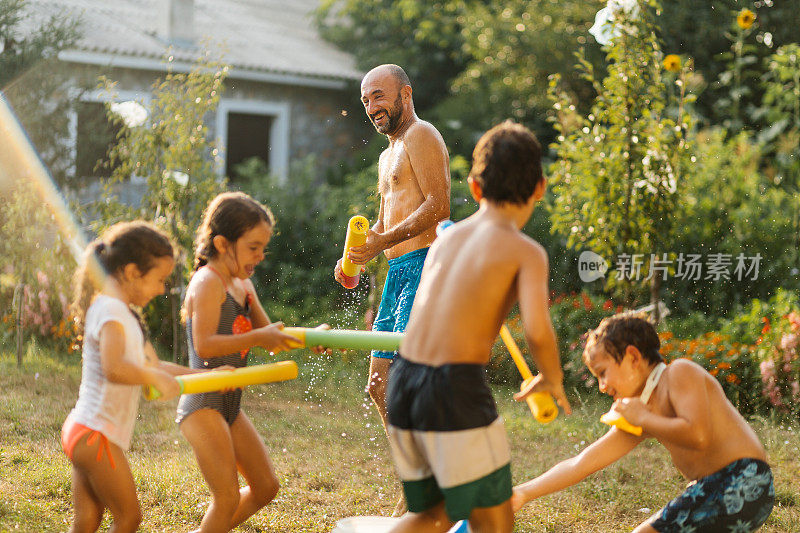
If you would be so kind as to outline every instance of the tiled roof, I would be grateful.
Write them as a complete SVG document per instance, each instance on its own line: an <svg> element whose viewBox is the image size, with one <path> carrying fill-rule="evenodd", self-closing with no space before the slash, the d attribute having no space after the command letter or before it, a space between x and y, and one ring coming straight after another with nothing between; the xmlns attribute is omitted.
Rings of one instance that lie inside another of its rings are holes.
<svg viewBox="0 0 800 533"><path fill-rule="evenodd" d="M172 52L176 60L190 62L197 58L200 46L207 42L212 50L223 50L224 60L237 70L322 79L349 80L360 79L361 73L356 69L353 57L320 38L314 23L313 12L320 0L194 0L194 34L196 47L172 44ZM61 13L81 19L83 36L76 46L77 52L111 55L119 57L161 60L170 43L158 33L161 0L28 0L27 4L36 21Z"/></svg>

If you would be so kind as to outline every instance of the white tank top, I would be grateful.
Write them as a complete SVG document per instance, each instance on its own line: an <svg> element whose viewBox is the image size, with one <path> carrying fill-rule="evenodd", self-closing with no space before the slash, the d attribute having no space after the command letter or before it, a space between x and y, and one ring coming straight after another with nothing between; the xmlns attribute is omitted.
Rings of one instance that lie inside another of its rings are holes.
<svg viewBox="0 0 800 533"><path fill-rule="evenodd" d="M99 334L103 326L109 322L116 322L122 325L125 338L124 358L131 363L143 366L145 362L143 334L139 322L127 305L119 299L100 294L96 296L86 313L82 357L82 378L77 402L69 417L74 421L101 433L112 442L124 450L128 450L137 414L141 390L141 386L115 383L109 382L102 369L99 345Z"/></svg>

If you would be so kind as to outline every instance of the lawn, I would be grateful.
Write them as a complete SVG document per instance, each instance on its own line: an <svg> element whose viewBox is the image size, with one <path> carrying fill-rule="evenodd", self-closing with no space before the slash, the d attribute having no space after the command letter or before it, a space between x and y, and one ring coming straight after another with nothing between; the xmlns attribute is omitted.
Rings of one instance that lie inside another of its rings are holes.
<svg viewBox="0 0 800 533"><path fill-rule="evenodd" d="M379 419L363 391L367 362L351 354L346 365L339 356L314 357L296 353L301 369L301 378L291 382L249 388L242 404L268 445L282 485L278 498L237 530L253 532L329 532L338 519L353 515L390 515L400 491ZM58 443L61 424L75 401L80 380L78 357L68 359L31 348L20 371L10 353L0 355L0 370L4 375L0 403L0 531L66 531L71 518L70 466ZM660 446L649 441L617 464L570 489L529 504L518 514L515 532L626 532L680 491L685 484ZM135 475L144 516L141 531L183 532L197 526L208 500L208 492L196 466L191 450L173 422L176 402L152 403L142 401L133 447L128 455ZM597 419L609 403L586 394L582 400L573 394L575 413L546 426L537 424L523 406L510 401L511 388L494 390L511 441L514 483L530 478L556 462L577 452L606 430ZM762 532L800 532L800 423L785 424L767 418L751 421L767 448L776 479L777 506Z"/></svg>

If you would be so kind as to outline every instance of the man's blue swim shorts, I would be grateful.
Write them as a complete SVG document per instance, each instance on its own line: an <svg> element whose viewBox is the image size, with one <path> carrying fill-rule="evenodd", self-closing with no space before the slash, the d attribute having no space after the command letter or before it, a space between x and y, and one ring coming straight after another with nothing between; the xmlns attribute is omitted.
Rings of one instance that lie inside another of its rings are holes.
<svg viewBox="0 0 800 533"><path fill-rule="evenodd" d="M407 325L420 279L425 259L429 248L425 247L389 260L389 268L386 279L377 316L373 324L372 331L393 332L404 332ZM371 353L372 357L394 359L398 353L394 351L383 351L373 350Z"/></svg>

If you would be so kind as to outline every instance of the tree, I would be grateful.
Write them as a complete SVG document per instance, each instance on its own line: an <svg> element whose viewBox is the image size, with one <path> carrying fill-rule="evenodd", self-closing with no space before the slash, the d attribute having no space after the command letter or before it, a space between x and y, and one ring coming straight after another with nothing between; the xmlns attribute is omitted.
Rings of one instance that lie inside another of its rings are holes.
<svg viewBox="0 0 800 533"><path fill-rule="evenodd" d="M553 2L546 0L516 0L500 3L483 0L441 0L433 2L418 0L327 0L317 14L323 36L356 56L358 66L365 70L380 63L393 62L405 68L414 84L416 108L441 131L452 154L468 156L479 136L496 123L510 117L535 129L547 140L551 136L545 120L547 75L560 71L571 89L588 96L588 86L573 74L571 67L572 56L585 39L591 7L585 2Z"/></svg>
<svg viewBox="0 0 800 533"><path fill-rule="evenodd" d="M763 148L747 131L732 136L726 129L718 127L699 131L693 138L694 163L681 174L685 193L674 214L675 227L683 230L676 233L671 250L688 258L690 254L702 254L706 260L710 254L722 254L730 260L729 278L711 279L705 270L698 276L672 277L665 285L666 293L672 297L671 308L679 313L698 309L707 316L720 316L723 310L732 310L736 304L744 305L753 298L768 299L778 287L791 287L794 247L786 245L793 240L792 216L797 200L760 169L764 164ZM746 270L737 271L740 262Z"/></svg>
<svg viewBox="0 0 800 533"><path fill-rule="evenodd" d="M468 61L453 83L450 97L436 108L436 113L455 152L467 155L483 132L505 119L511 118L531 128L545 141L553 140L552 131L546 119L546 112L550 105L547 96L549 74L561 74L565 90L575 94L578 101L586 101L592 97L592 87L574 73L574 54L585 44L594 7L588 2L553 2L546 0L513 0L500 3L475 4L464 14L464 46ZM599 48L590 51L592 61L600 59Z"/></svg>
<svg viewBox="0 0 800 533"><path fill-rule="evenodd" d="M317 14L317 22L324 37L355 56L358 67L366 70L383 63L394 63L403 67L411 79L415 91L414 100L418 110L425 111L449 94L451 81L462 71L468 58L463 48L464 40L462 34L468 13L472 6L490 2L483 0L323 0Z"/></svg>
<svg viewBox="0 0 800 533"><path fill-rule="evenodd" d="M63 184L73 163L70 149L66 142L68 138L68 117L74 98L70 95L66 68L57 58L58 52L73 45L79 37L79 22L59 13L54 14L45 20L37 20L27 7L25 0L0 0L0 88L5 94L42 158L57 182ZM32 25L33 31L25 30Z"/></svg>
<svg viewBox="0 0 800 533"><path fill-rule="evenodd" d="M675 119L669 116L667 80L662 64L662 55L655 32L655 17L659 9L658 2L650 0L641 3L632 0L618 3L609 23L608 74L599 81L590 63L581 57L580 68L597 93L589 114L582 116L556 76L552 77L550 94L556 113L554 121L559 135L556 145L557 159L550 169L554 179L554 201L551 213L554 230L569 235L568 244L574 248L586 248L608 259L617 258L620 269L608 279L609 286L616 288L630 305L635 297L635 290L641 281L637 272L623 268L625 260L632 267L637 256L642 258L645 273L651 263L669 242L672 231L672 213L682 194L680 175L682 162L687 152L685 134L689 126L684 104L688 98L683 92L679 93ZM658 302L662 275L656 271L650 279L652 303Z"/></svg>
<svg viewBox="0 0 800 533"><path fill-rule="evenodd" d="M201 221L202 214L209 200L224 189L225 181L218 178L213 167L219 153L210 138L205 119L218 105L228 67L211 60L207 51L187 74L170 70L171 56L166 61L168 72L164 79L154 81L150 102L112 103L108 105L108 117L120 127L118 141L110 148L108 164L114 169L106 185L106 197L90 206L90 214L97 217L91 227L97 232L118 221L139 218L154 221L171 235L181 250L192 250L195 232ZM189 274L192 258L185 255L182 267L176 270L170 293L173 330L173 350L178 349L177 328L182 287ZM143 180L148 185L139 205L126 205L120 202L114 192L114 185L128 181L133 177ZM116 83L106 78L101 78L100 86L113 95Z"/></svg>
<svg viewBox="0 0 800 533"><path fill-rule="evenodd" d="M759 140L766 144L766 150L774 156L774 164L766 170L773 179L789 196L789 211L792 217L793 234L788 248L793 251L793 277L800 280L800 43L791 43L778 48L775 53L765 59L764 96L757 114L765 120L766 126L759 135ZM800 289L800 282L796 282L795 289Z"/></svg>

